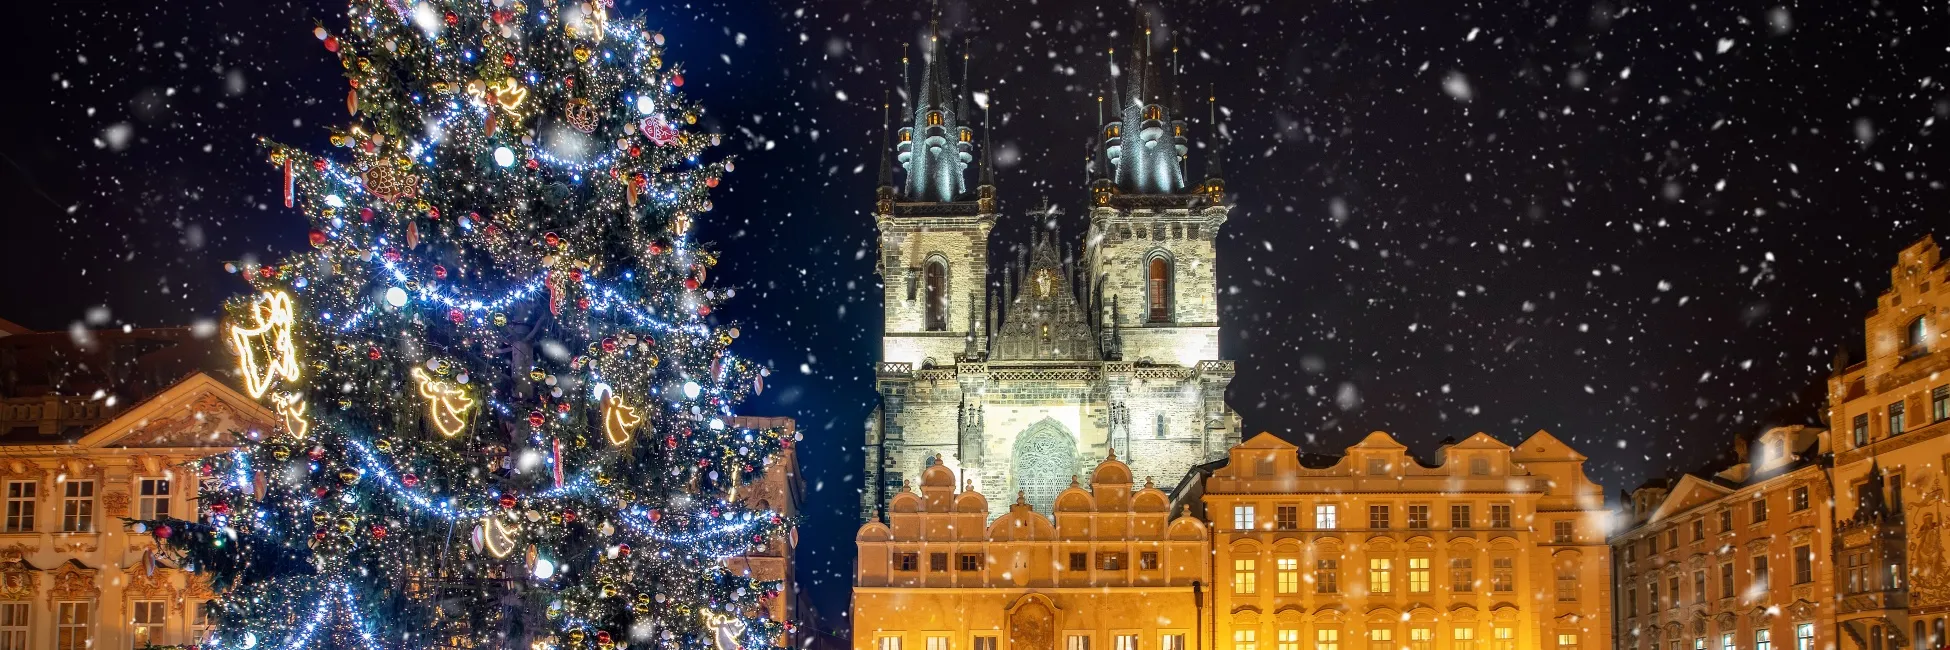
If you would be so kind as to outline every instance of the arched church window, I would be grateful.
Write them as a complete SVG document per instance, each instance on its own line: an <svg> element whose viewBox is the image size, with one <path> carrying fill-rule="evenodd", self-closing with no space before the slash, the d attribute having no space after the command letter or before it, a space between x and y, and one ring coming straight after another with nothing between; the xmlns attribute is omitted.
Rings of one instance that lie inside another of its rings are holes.
<svg viewBox="0 0 1950 650"><path fill-rule="evenodd" d="M965 143L972 142L972 131L971 131L965 129L960 131L960 141Z"/></svg>
<svg viewBox="0 0 1950 650"><path fill-rule="evenodd" d="M1155 416L1156 437L1160 439L1167 438L1169 433L1166 416L1161 413Z"/></svg>
<svg viewBox="0 0 1950 650"><path fill-rule="evenodd" d="M926 121L928 126L939 126L943 125L943 115L939 112L931 112L927 114Z"/></svg>
<svg viewBox="0 0 1950 650"><path fill-rule="evenodd" d="M930 331L945 331L947 327L947 314L948 308L946 268L944 263L938 259L928 260L924 270L925 318L925 330Z"/></svg>
<svg viewBox="0 0 1950 650"><path fill-rule="evenodd" d="M1928 352L1928 343L1925 319L1920 316L1908 322L1904 331L1904 354L1909 355L1920 354Z"/></svg>
<svg viewBox="0 0 1950 650"><path fill-rule="evenodd" d="M1156 105L1146 106L1144 119L1149 120L1160 120L1162 115L1161 107Z"/></svg>
<svg viewBox="0 0 1950 650"><path fill-rule="evenodd" d="M1164 256L1155 256L1149 261L1147 273L1147 296L1149 320L1153 322L1166 322L1170 320L1170 300L1171 264Z"/></svg>

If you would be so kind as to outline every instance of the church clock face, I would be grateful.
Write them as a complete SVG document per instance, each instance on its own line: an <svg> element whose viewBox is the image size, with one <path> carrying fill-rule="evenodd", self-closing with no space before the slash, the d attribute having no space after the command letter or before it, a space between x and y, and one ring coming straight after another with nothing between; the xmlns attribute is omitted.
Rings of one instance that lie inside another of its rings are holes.
<svg viewBox="0 0 1950 650"><path fill-rule="evenodd" d="M1048 298L1055 284L1056 280L1054 272L1050 269L1044 268L1037 273L1034 279L1036 286L1036 290L1040 298Z"/></svg>

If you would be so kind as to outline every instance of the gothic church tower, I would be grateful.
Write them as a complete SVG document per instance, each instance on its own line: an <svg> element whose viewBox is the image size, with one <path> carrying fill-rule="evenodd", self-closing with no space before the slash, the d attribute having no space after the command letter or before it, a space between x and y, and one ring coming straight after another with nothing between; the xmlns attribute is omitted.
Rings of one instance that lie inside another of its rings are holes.
<svg viewBox="0 0 1950 650"><path fill-rule="evenodd" d="M1056 494L1080 480L1081 468L1115 451L1141 476L1172 484L1194 465L1221 457L1239 440L1238 417L1223 401L1234 365L1219 358L1214 240L1229 211L1214 152L1204 183L1187 186L1188 120L1180 104L1175 58L1142 16L1122 75L1112 75L1111 115L1099 115L1088 207L1089 229L1081 246L1054 232L1035 232L1030 248L999 266L1000 282L990 283L989 236L999 217L989 146L975 147L966 56L959 85L951 85L937 13L924 48L920 83L908 83L901 128L885 132L874 215L880 235L878 264L884 291L884 346L875 378L882 401L865 428L866 486L862 496L862 517L873 518L914 477L937 461L980 491L1010 494L1047 514ZM1026 222L1040 226L1057 208L1034 209ZM979 153L979 183L971 193L966 178ZM1012 499L995 499L992 516L1005 512Z"/></svg>

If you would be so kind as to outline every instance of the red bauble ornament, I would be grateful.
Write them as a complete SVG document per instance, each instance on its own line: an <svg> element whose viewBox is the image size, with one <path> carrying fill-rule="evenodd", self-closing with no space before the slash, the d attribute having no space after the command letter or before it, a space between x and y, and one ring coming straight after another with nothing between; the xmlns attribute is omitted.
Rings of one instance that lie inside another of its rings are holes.
<svg viewBox="0 0 1950 650"><path fill-rule="evenodd" d="M491 237L494 237L500 235L500 230L496 224L490 224L486 226L485 232Z"/></svg>
<svg viewBox="0 0 1950 650"><path fill-rule="evenodd" d="M372 536L377 540L384 540L388 532L385 526L375 525L371 529Z"/></svg>
<svg viewBox="0 0 1950 650"><path fill-rule="evenodd" d="M310 231L308 237L312 246L317 247L321 247L327 242L327 235L323 231L314 229Z"/></svg>
<svg viewBox="0 0 1950 650"><path fill-rule="evenodd" d="M326 451L321 447L314 447L307 451L308 458L309 458L313 461L320 461L325 457Z"/></svg>
<svg viewBox="0 0 1950 650"><path fill-rule="evenodd" d="M718 178L714 177L708 177L705 181L706 186L710 188L714 188L718 186L720 182Z"/></svg>
<svg viewBox="0 0 1950 650"><path fill-rule="evenodd" d="M211 504L209 507L211 513L219 515L229 514L230 508L227 503L219 501Z"/></svg>
<svg viewBox="0 0 1950 650"><path fill-rule="evenodd" d="M327 164L326 160L321 158L313 159L313 165L316 171L325 171Z"/></svg>
<svg viewBox="0 0 1950 650"><path fill-rule="evenodd" d="M531 427L539 427L543 425L545 418L545 416L543 412L539 410L532 410L528 419Z"/></svg>
<svg viewBox="0 0 1950 650"><path fill-rule="evenodd" d="M604 338L601 343L601 348L606 352L614 352L618 349L618 344L614 338Z"/></svg>
<svg viewBox="0 0 1950 650"><path fill-rule="evenodd" d="M448 272L444 265L437 265L433 268L433 272L436 278L441 279L447 279Z"/></svg>
<svg viewBox="0 0 1950 650"><path fill-rule="evenodd" d="M314 489L315 496L322 499L329 494L329 488L321 486Z"/></svg>
<svg viewBox="0 0 1950 650"><path fill-rule="evenodd" d="M667 449L676 449L679 444L675 436L667 436L665 442Z"/></svg>
<svg viewBox="0 0 1950 650"><path fill-rule="evenodd" d="M517 500L515 496L511 494L503 494L499 499L498 504L505 509L513 509L517 504Z"/></svg>
<svg viewBox="0 0 1950 650"><path fill-rule="evenodd" d="M200 474L205 477L213 476L215 472L214 466L206 462L204 463L199 463L198 466Z"/></svg>
<svg viewBox="0 0 1950 650"><path fill-rule="evenodd" d="M562 240L558 233L550 232L544 235L544 240L547 245L551 247L560 247Z"/></svg>
<svg viewBox="0 0 1950 650"><path fill-rule="evenodd" d="M653 523L661 521L662 514L660 509L652 509L649 513L649 517Z"/></svg>
<svg viewBox="0 0 1950 650"><path fill-rule="evenodd" d="M365 223L370 223L374 217L374 211L369 207L365 207L360 210L361 221Z"/></svg>
<svg viewBox="0 0 1950 650"><path fill-rule="evenodd" d="M259 267L259 276L266 278L275 277L276 271L274 267L267 265Z"/></svg>
<svg viewBox="0 0 1950 650"><path fill-rule="evenodd" d="M653 255L660 255L667 249L659 242L652 241L647 247L648 252Z"/></svg>
<svg viewBox="0 0 1950 650"><path fill-rule="evenodd" d="M631 551L631 547L626 543L621 543L616 547L620 556L627 557Z"/></svg>
<svg viewBox="0 0 1950 650"><path fill-rule="evenodd" d="M325 48L330 52L338 52L340 48L340 44L338 40L335 36L328 36L323 42Z"/></svg>
<svg viewBox="0 0 1950 650"><path fill-rule="evenodd" d="M536 159L531 158L525 162L525 168L532 170L539 168L539 161Z"/></svg>
<svg viewBox="0 0 1950 650"><path fill-rule="evenodd" d="M174 532L172 527L168 525L161 525L156 528L154 532L155 536L160 539L168 539L172 537Z"/></svg>
<svg viewBox="0 0 1950 650"><path fill-rule="evenodd" d="M429 206L427 213L430 218L437 221L440 217L440 213L437 207Z"/></svg>
<svg viewBox="0 0 1950 650"><path fill-rule="evenodd" d="M566 524L573 523L576 519L577 516L575 512L571 510L565 510L562 514L563 522Z"/></svg>
<svg viewBox="0 0 1950 650"><path fill-rule="evenodd" d="M368 355L371 360L380 360L382 353L378 347L374 346L369 348Z"/></svg>
<svg viewBox="0 0 1950 650"><path fill-rule="evenodd" d="M596 635L597 643L606 645L611 643L612 637L608 631L599 631Z"/></svg>
<svg viewBox="0 0 1950 650"><path fill-rule="evenodd" d="M708 316L711 312L711 307L708 305L700 305L698 308L698 314L701 316Z"/></svg>
<svg viewBox="0 0 1950 650"><path fill-rule="evenodd" d="M694 290L698 289L699 285L698 281L694 278L686 278L683 282L684 288L688 290Z"/></svg>
<svg viewBox="0 0 1950 650"><path fill-rule="evenodd" d="M448 315L450 320L456 324L464 322L465 317L464 313L458 309L451 309Z"/></svg>
<svg viewBox="0 0 1950 650"><path fill-rule="evenodd" d="M583 272L580 268L570 269L569 277L573 282L581 282L583 279Z"/></svg>
<svg viewBox="0 0 1950 650"><path fill-rule="evenodd" d="M510 67L514 66L516 59L512 53L504 53L502 60L504 65Z"/></svg>
<svg viewBox="0 0 1950 650"><path fill-rule="evenodd" d="M497 10L492 13L492 19L495 24L505 24L511 17L511 13L506 10Z"/></svg>
<svg viewBox="0 0 1950 650"><path fill-rule="evenodd" d="M578 309L587 310L591 307L591 300L586 297L582 297L577 300Z"/></svg>
<svg viewBox="0 0 1950 650"><path fill-rule="evenodd" d="M454 26L458 24L459 20L459 16L455 13L450 11L445 13L444 20L448 26Z"/></svg>
<svg viewBox="0 0 1950 650"><path fill-rule="evenodd" d="M684 86L684 79L682 73L672 75L671 82L673 86L680 87Z"/></svg>
<svg viewBox="0 0 1950 650"><path fill-rule="evenodd" d="M564 413L569 412L570 408L569 404L566 402L562 402L557 405L559 412Z"/></svg>
<svg viewBox="0 0 1950 650"><path fill-rule="evenodd" d="M400 261L402 257L401 253L396 249L389 249L381 255L388 261L396 262Z"/></svg>
<svg viewBox="0 0 1950 650"><path fill-rule="evenodd" d="M641 153L641 147L633 144L628 150L631 157L640 157Z"/></svg>
<svg viewBox="0 0 1950 650"><path fill-rule="evenodd" d="M404 485L408 487L413 487L417 486L420 480L415 474L405 474L401 480Z"/></svg>

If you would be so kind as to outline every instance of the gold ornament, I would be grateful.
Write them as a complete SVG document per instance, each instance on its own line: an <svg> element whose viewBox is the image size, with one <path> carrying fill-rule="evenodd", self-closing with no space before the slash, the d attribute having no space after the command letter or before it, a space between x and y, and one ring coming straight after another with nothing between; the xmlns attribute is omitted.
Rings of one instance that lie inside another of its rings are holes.
<svg viewBox="0 0 1950 650"><path fill-rule="evenodd" d="M280 377L295 383L300 377L300 369L291 336L291 331L295 318L295 310L290 294L279 291L262 293L251 303L250 310L252 321L249 325L237 324L232 325L230 339L233 350L239 357L239 370L243 376L247 392L254 398L261 398Z"/></svg>
<svg viewBox="0 0 1950 650"><path fill-rule="evenodd" d="M587 47L577 46L572 53L574 57L579 63L588 61L591 53Z"/></svg>
<svg viewBox="0 0 1950 650"><path fill-rule="evenodd" d="M584 98L570 99L564 107L564 119L574 128L583 133L591 133L595 130L600 116L590 101Z"/></svg>
<svg viewBox="0 0 1950 650"><path fill-rule="evenodd" d="M430 418L437 429L446 437L453 437L463 429L466 423L465 415L476 403L460 385L434 379L420 367L414 367L410 373L419 384L419 393L428 400Z"/></svg>

